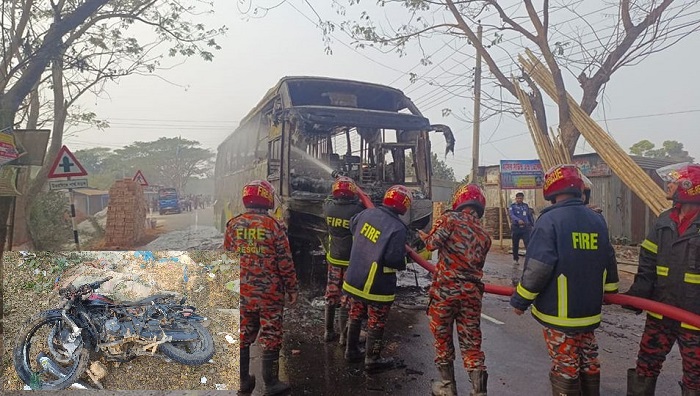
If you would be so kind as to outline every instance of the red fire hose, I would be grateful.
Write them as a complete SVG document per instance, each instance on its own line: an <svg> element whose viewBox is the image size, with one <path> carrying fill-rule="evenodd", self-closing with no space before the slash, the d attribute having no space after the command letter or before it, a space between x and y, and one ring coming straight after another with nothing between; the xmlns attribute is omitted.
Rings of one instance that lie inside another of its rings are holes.
<svg viewBox="0 0 700 396"><path fill-rule="evenodd" d="M605 303L629 306L642 310L651 312L700 328L700 315L689 312L679 308L647 299L620 294L606 294L604 298ZM405 248L410 257L417 263L432 274L436 271L435 266L426 260L417 253L407 244ZM485 292L505 296L511 296L514 291L514 287L485 284ZM370 208L374 207L374 205L369 197L358 187L360 199L365 207Z"/></svg>

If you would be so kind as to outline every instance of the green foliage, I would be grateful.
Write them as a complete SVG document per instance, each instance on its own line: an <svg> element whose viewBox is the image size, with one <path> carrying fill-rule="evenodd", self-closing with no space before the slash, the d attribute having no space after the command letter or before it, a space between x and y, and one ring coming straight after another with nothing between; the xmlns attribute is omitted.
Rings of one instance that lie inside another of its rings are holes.
<svg viewBox="0 0 700 396"><path fill-rule="evenodd" d="M434 179L452 181L456 181L453 169L447 165L445 161L441 160L436 153L432 152L431 154L432 176ZM415 173L413 163L413 156L409 154L406 158L406 176L413 176Z"/></svg>
<svg viewBox="0 0 700 396"><path fill-rule="evenodd" d="M53 192L40 193L34 201L30 211L30 232L34 241L36 250L46 251L57 250L62 250L62 246L68 241L72 240L72 227L70 219L69 204L66 195L62 192L51 191Z"/></svg>
<svg viewBox="0 0 700 396"><path fill-rule="evenodd" d="M694 158L690 156L687 151L683 150L684 146L682 142L667 140L662 143L662 147L656 149L655 144L645 139L636 143L630 147L630 154L652 158L666 159L679 162L693 162Z"/></svg>
<svg viewBox="0 0 700 396"><path fill-rule="evenodd" d="M125 178L131 178L137 170L141 170L151 185L173 186L183 192L189 180L209 176L213 167L212 159L214 155L210 150L201 148L199 142L185 139L163 137L155 141L145 142L136 142L117 150L99 147L76 151L75 155L85 167L89 174L88 178L91 186L97 188L108 189L116 179Z"/></svg>

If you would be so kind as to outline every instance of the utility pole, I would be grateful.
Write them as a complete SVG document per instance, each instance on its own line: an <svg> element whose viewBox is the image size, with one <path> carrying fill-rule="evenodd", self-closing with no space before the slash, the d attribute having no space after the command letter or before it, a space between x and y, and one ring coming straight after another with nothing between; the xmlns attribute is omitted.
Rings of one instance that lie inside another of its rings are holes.
<svg viewBox="0 0 700 396"><path fill-rule="evenodd" d="M472 160L473 158L470 183L476 183L479 164L479 153L480 131L480 111L481 89L481 55L480 51L477 51L476 56L476 63L474 79L474 104L473 127ZM480 44L482 40L482 33L483 29L481 25L478 26L477 37Z"/></svg>

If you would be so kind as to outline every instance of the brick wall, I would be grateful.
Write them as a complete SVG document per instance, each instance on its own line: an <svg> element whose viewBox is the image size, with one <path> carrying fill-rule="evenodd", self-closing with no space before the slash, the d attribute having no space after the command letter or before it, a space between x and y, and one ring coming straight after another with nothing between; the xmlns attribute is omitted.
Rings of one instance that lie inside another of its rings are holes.
<svg viewBox="0 0 700 396"><path fill-rule="evenodd" d="M109 247L122 249L134 246L144 236L145 220L148 211L143 190L139 183L128 179L123 179L115 182L109 190L110 201L108 206L106 227L105 234L105 245Z"/></svg>

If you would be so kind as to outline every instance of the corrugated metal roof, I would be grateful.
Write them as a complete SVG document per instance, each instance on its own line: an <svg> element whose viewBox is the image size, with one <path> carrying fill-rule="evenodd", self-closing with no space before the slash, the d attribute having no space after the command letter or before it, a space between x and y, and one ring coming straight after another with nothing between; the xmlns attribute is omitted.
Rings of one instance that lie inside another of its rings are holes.
<svg viewBox="0 0 700 396"><path fill-rule="evenodd" d="M655 170L665 166L675 164L681 161L665 159L653 158L638 156L629 156L643 169L651 170Z"/></svg>

